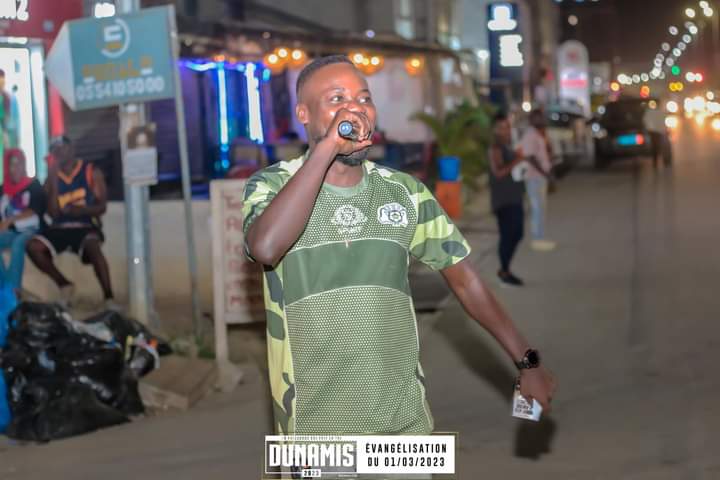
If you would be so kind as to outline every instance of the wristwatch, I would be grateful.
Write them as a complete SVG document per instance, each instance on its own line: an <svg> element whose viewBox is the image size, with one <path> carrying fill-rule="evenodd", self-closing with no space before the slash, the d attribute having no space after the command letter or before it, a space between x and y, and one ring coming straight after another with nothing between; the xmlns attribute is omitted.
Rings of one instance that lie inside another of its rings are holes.
<svg viewBox="0 0 720 480"><path fill-rule="evenodd" d="M523 356L520 361L514 363L519 370L535 368L539 367L540 363L540 356L538 351L533 349L528 349Z"/></svg>

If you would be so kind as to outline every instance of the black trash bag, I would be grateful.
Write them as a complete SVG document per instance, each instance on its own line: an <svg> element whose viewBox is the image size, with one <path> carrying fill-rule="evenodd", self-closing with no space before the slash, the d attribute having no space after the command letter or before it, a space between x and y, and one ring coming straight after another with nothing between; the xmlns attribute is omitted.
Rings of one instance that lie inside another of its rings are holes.
<svg viewBox="0 0 720 480"><path fill-rule="evenodd" d="M142 335L148 342L154 340L157 344L157 351L160 356L168 355L172 353L172 349L167 341L154 334L141 323L131 318L125 317L119 313L114 311L106 311L84 320L83 323L88 324L100 323L108 327L112 332L117 342L126 347L128 337L136 338Z"/></svg>
<svg viewBox="0 0 720 480"><path fill-rule="evenodd" d="M120 411L126 415L141 415L146 411L139 392L138 381L135 375L131 373L129 369L125 368L123 371L122 383L116 400L114 406Z"/></svg>
<svg viewBox="0 0 720 480"><path fill-rule="evenodd" d="M11 315L7 346L0 354L0 366L6 380L12 419L7 431L9 437L22 440L43 441L70 436L129 421L127 416L144 413L144 408L138 390L137 378L126 361L124 345L128 335L139 331L155 339L145 328L118 315L98 315L95 320L105 323L108 328L86 328L58 307L45 304L23 303Z"/></svg>
<svg viewBox="0 0 720 480"><path fill-rule="evenodd" d="M130 420L123 413L99 400L95 393L90 387L75 382L63 384L56 379L45 379L41 381L28 382L21 390L21 394L13 410L13 415L6 432L8 437L19 440L42 442L69 437L128 422ZM23 407L17 409L19 402Z"/></svg>
<svg viewBox="0 0 720 480"><path fill-rule="evenodd" d="M66 313L57 305L27 302L23 302L9 316L9 329L7 340L7 344L21 343L35 350L43 350L60 338L66 337L72 334L73 330Z"/></svg>

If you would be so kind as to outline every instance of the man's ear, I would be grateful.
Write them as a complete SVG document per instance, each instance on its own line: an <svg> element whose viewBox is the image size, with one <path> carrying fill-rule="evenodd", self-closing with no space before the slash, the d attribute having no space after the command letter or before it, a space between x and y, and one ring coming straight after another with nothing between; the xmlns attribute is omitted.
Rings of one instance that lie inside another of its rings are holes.
<svg viewBox="0 0 720 480"><path fill-rule="evenodd" d="M298 120L302 125L307 125L309 122L309 111L307 106L303 103L298 103L295 109L295 113Z"/></svg>

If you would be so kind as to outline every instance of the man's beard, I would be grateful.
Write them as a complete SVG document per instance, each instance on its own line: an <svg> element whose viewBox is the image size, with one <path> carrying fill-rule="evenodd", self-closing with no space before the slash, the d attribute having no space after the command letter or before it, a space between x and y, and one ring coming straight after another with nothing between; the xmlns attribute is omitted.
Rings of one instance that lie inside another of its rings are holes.
<svg viewBox="0 0 720 480"><path fill-rule="evenodd" d="M348 155L339 154L336 156L336 160L347 166L356 166L361 165L363 161L367 159L369 151L369 146L360 150L354 152Z"/></svg>
<svg viewBox="0 0 720 480"><path fill-rule="evenodd" d="M348 166L356 166L361 165L363 161L367 159L369 152L369 146L348 155L340 154L336 155L335 159L341 163ZM316 143L319 143L322 139L322 137L316 138Z"/></svg>

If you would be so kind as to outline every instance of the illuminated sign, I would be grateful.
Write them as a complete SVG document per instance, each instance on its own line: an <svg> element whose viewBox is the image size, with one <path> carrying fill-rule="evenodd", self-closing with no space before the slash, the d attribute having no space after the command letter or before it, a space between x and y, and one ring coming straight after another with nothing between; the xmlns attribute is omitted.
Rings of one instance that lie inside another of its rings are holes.
<svg viewBox="0 0 720 480"><path fill-rule="evenodd" d="M514 31L517 27L517 22L513 17L513 12L510 4L496 4L491 6L490 13L490 19L488 22L488 28L493 31Z"/></svg>
<svg viewBox="0 0 720 480"><path fill-rule="evenodd" d="M29 0L0 0L0 19L16 20L26 22L29 20L28 5Z"/></svg>
<svg viewBox="0 0 720 480"><path fill-rule="evenodd" d="M557 55L560 80L559 87L559 95L561 102L566 102L576 104L582 108L585 115L590 115L590 83L588 80L590 77L589 60L587 48L581 43L577 41L572 40L564 43L559 47ZM620 75L617 80L627 80L624 76ZM613 91L619 91L619 85L615 84L618 90L613 89ZM639 75L637 81L641 81Z"/></svg>
<svg viewBox="0 0 720 480"><path fill-rule="evenodd" d="M501 1L487 4L487 27L489 58L488 59L490 79L497 82L498 87L491 87L490 96L492 102L507 107L515 99L521 98L523 94L523 77L525 62L523 51L524 38L521 27L521 11L517 3L506 1Z"/></svg>
<svg viewBox="0 0 720 480"><path fill-rule="evenodd" d="M520 49L520 45L523 40L522 36L517 34L513 34L509 35L503 35L499 37L500 65L504 67L520 67L524 65L524 60L523 55Z"/></svg>

